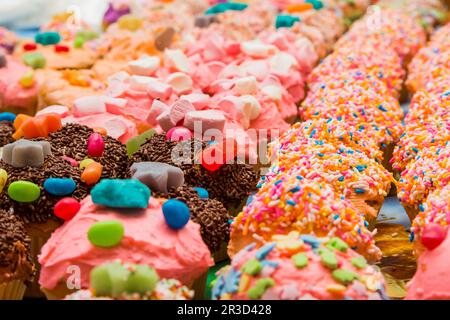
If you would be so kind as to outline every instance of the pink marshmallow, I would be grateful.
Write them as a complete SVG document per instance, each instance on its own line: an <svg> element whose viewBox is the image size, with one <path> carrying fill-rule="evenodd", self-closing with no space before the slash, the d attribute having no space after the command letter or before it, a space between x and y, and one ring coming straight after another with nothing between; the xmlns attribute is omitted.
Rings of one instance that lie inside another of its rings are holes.
<svg viewBox="0 0 450 320"><path fill-rule="evenodd" d="M170 117L171 123L173 123L177 124L177 125L185 119L185 116L188 112L196 110L194 106L188 101L184 100L178 100L171 106L169 115Z"/></svg>
<svg viewBox="0 0 450 320"><path fill-rule="evenodd" d="M106 112L106 105L103 97L97 96L89 96L85 97L79 98L74 101L74 105L72 109L72 112L75 117L79 117L87 115L103 113Z"/></svg>
<svg viewBox="0 0 450 320"><path fill-rule="evenodd" d="M203 110L199 111L192 111L188 112L185 116L184 125L186 127L192 131L195 129L195 124L201 123L202 127L202 133L209 129L217 129L221 131L223 130L225 123L225 118L223 112L216 110Z"/></svg>
<svg viewBox="0 0 450 320"><path fill-rule="evenodd" d="M205 108L209 105L211 104L211 100L210 96L205 94L199 93L192 93L188 95L183 95L179 98L182 100L186 100L193 104L196 110L201 110Z"/></svg>
<svg viewBox="0 0 450 320"><path fill-rule="evenodd" d="M152 98L164 100L169 99L172 93L172 87L169 85L160 81L156 80L152 81L150 81L147 86L147 92Z"/></svg>
<svg viewBox="0 0 450 320"><path fill-rule="evenodd" d="M146 121L149 125L154 126L158 125L158 121L157 120L158 116L165 112L169 112L170 109L169 106L162 102L158 100L154 100L151 107L148 115L146 119Z"/></svg>
<svg viewBox="0 0 450 320"><path fill-rule="evenodd" d="M36 113L36 116L52 113L55 113L63 117L67 116L69 113L69 108L65 106L59 105L51 105L53 106L49 106L41 110Z"/></svg>
<svg viewBox="0 0 450 320"><path fill-rule="evenodd" d="M163 130L167 132L168 131L172 128L176 126L176 123L172 122L170 115L170 111L168 110L166 110L157 117L156 119L159 125Z"/></svg>
<svg viewBox="0 0 450 320"><path fill-rule="evenodd" d="M105 102L106 110L110 113L115 114L119 114L123 115L125 109L127 105L127 100L125 99L119 98L105 97Z"/></svg>

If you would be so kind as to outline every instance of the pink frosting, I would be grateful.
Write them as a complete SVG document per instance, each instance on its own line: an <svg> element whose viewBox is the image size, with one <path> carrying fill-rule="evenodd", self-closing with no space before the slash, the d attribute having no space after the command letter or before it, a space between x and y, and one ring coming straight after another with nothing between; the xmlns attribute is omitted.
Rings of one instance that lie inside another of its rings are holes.
<svg viewBox="0 0 450 320"><path fill-rule="evenodd" d="M449 270L450 257L449 253L450 247L450 237L447 235L446 239L436 248L432 250L428 250L420 255L417 266L418 266L416 273L411 281L408 285L408 291L406 299L411 300L435 300L439 299L446 300L450 299L450 268Z"/></svg>
<svg viewBox="0 0 450 320"><path fill-rule="evenodd" d="M29 88L25 88L18 82L26 72L32 70L13 57L7 56L7 64L4 68L0 68L0 108L15 107L26 109L34 107L37 101L37 86L36 84Z"/></svg>
<svg viewBox="0 0 450 320"><path fill-rule="evenodd" d="M169 228L164 219L159 200L152 198L147 209L140 212L133 210L118 210L94 205L90 196L82 200L82 207L75 217L56 230L42 249L38 260L42 267L39 280L40 286L51 290L61 281L70 276L67 271L70 266L76 266L80 268L81 284L82 288L89 288L89 276L91 269L98 265L118 259L126 262L140 264L147 264L155 268L159 275L163 278L172 278L177 279L187 285L191 285L193 281L207 271L209 267L213 265L211 254L201 238L199 225L191 221L181 230L174 230ZM117 220L123 223L125 231L121 244L112 248L100 248L91 244L87 237L87 231L93 223L108 220Z"/></svg>

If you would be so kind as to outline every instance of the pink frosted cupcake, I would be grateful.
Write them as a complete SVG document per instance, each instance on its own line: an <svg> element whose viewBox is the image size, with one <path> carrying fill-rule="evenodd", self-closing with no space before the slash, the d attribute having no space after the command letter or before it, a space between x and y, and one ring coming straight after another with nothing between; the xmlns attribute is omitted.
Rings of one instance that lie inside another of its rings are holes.
<svg viewBox="0 0 450 320"><path fill-rule="evenodd" d="M54 232L42 249L39 261L42 267L39 282L43 290L49 298L62 298L74 288L70 286L71 276L70 270L74 267L78 268L80 278L77 280L81 289L89 289L89 275L92 269L100 264L114 261L118 258L127 263L138 263L152 266L161 277L179 279L184 285L193 286L195 281L203 276L213 263L210 252L202 239L199 225L189 220L189 210L186 205L179 201L171 200L163 201L150 197L150 190L137 180L105 180L92 191L91 195L82 201L81 207L74 217ZM134 192L134 196L122 196L125 184ZM199 285L205 284L200 281Z"/></svg>
<svg viewBox="0 0 450 320"><path fill-rule="evenodd" d="M236 254L229 265L219 271L212 290L212 299L217 300L373 300L387 299L384 280L380 271L375 267L368 265L365 259L350 248L347 243L336 237L328 238L317 238L311 235L302 235L297 232L293 231L284 235L275 235L263 246L259 248L253 243L244 248Z"/></svg>

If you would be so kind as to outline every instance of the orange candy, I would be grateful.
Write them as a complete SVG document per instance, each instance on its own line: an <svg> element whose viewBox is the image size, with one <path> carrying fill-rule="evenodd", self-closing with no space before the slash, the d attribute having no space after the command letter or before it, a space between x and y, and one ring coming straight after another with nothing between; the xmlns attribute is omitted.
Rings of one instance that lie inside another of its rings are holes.
<svg viewBox="0 0 450 320"><path fill-rule="evenodd" d="M102 136L106 136L107 134L107 132L105 128L101 127L97 127L93 128L94 132L101 134Z"/></svg>
<svg viewBox="0 0 450 320"><path fill-rule="evenodd" d="M289 13L292 13L306 11L313 9L313 5L310 3L299 3L297 4L292 4L287 6L287 8L286 8Z"/></svg>
<svg viewBox="0 0 450 320"><path fill-rule="evenodd" d="M93 162L88 165L84 170L81 176L81 180L87 184L88 185L92 185L96 183L100 180L102 173L103 166L99 163L97 162Z"/></svg>
<svg viewBox="0 0 450 320"><path fill-rule="evenodd" d="M32 117L23 114L19 114L16 118L13 125L16 130L12 137L17 140L23 137L27 139L35 138L40 137L47 137L51 133L60 130L62 127L61 119L59 115L54 113L50 113L48 114Z"/></svg>

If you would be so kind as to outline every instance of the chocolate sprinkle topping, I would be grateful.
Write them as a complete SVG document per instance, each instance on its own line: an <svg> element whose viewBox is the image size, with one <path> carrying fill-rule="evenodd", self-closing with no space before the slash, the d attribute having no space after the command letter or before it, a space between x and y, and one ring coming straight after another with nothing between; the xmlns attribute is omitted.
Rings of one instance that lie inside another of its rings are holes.
<svg viewBox="0 0 450 320"><path fill-rule="evenodd" d="M156 195L153 192L153 196L163 198L176 199L185 202L190 209L192 222L193 221L201 226L201 234L205 243L209 248L211 252L218 251L223 243L227 243L229 240L229 235L230 231L228 222L231 218L224 206L219 201L212 199L201 199L195 190L186 186L184 186L177 189L171 189L168 194L162 195Z"/></svg>
<svg viewBox="0 0 450 320"><path fill-rule="evenodd" d="M53 213L53 206L63 197L53 196L46 192L43 185L47 178L71 178L77 183L77 188L71 196L79 200L83 199L89 192L89 187L80 180L81 173L81 169L72 166L66 161L55 155L50 155L45 158L44 164L40 167L29 167L17 168L0 161L0 167L6 170L8 174L7 184L0 195L0 208L7 211L11 209L13 213L21 218L26 224L31 223L44 223L51 219L59 220ZM13 200L8 196L7 191L9 184L19 180L29 181L37 184L41 191L41 196L36 201L29 203L20 203Z"/></svg>
<svg viewBox="0 0 450 320"><path fill-rule="evenodd" d="M0 121L0 147L2 147L7 144L11 143L15 141L12 137L12 135L14 132L13 124L11 122L7 121Z"/></svg>
<svg viewBox="0 0 450 320"><path fill-rule="evenodd" d="M210 172L194 160L198 158L199 152L206 147L206 143L203 143L195 139L192 139L178 143L167 140L164 134L156 134L145 143L141 147L133 156L132 162L142 162L146 161L161 162L180 167L184 171L186 184L192 187L202 187L208 190L211 198L219 200L227 207L237 207L250 193L256 189L256 185L259 177L256 171L251 165L235 163L233 164L225 164L214 172ZM175 163L172 158L172 151L189 148L189 143L191 148L190 159L183 163L178 161ZM178 149L174 150L175 146Z"/></svg>
<svg viewBox="0 0 450 320"><path fill-rule="evenodd" d="M86 126L77 124L65 124L61 130L51 134L47 140L51 143L53 154L57 156L68 156L80 162L86 158L90 158L102 164L103 166L102 178L130 178L129 165L129 160L125 146L120 141L108 136L103 137L105 144L105 150L101 158L90 157L87 153L87 140L94 131L90 128Z"/></svg>
<svg viewBox="0 0 450 320"><path fill-rule="evenodd" d="M0 283L16 279L22 279L26 281L31 280L34 272L34 268L31 257L30 248L30 239L27 234L23 222L9 211L0 210L0 270L2 271L0 274Z"/></svg>

